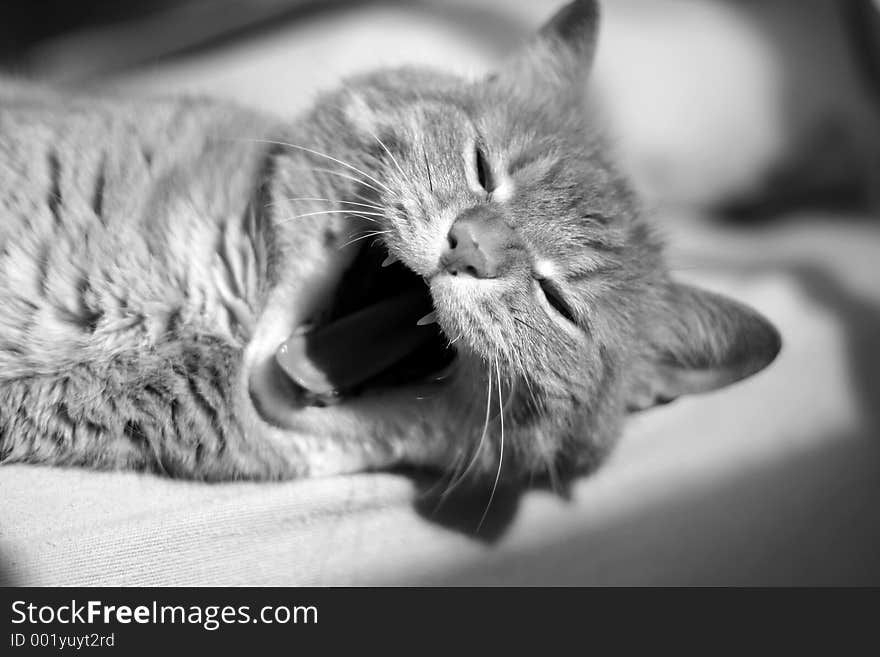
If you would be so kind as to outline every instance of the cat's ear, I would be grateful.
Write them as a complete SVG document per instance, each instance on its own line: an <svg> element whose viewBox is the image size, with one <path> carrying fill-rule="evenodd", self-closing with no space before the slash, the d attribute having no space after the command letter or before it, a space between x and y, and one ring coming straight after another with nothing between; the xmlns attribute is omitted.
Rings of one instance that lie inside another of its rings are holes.
<svg viewBox="0 0 880 657"><path fill-rule="evenodd" d="M627 402L631 411L670 401L682 395L710 391L730 384L757 373L772 362L781 348L781 338L777 330L768 320L747 306L726 297L686 285L669 282L663 289L657 313L648 329L648 345L644 357L637 367Z"/></svg>
<svg viewBox="0 0 880 657"><path fill-rule="evenodd" d="M507 79L527 84L533 89L550 88L556 92L581 92L592 64L595 52L599 22L598 0L574 0L560 9L507 65L496 78Z"/></svg>
<svg viewBox="0 0 880 657"><path fill-rule="evenodd" d="M540 29L537 39L538 47L548 48L567 59L584 75L591 66L595 52L599 22L599 9L597 0L575 0L562 8Z"/></svg>

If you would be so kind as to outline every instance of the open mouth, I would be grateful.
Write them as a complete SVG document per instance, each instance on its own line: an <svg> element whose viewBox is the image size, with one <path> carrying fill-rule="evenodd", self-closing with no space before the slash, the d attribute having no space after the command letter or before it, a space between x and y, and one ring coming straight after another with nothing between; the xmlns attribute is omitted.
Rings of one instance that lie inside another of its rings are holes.
<svg viewBox="0 0 880 657"><path fill-rule="evenodd" d="M276 352L276 362L294 385L297 403L302 406L322 406L371 392L429 381L439 381L449 374L457 353L432 317L433 308L429 288L423 279L398 261L392 262L384 246L377 240L360 249L328 303L308 325L298 327Z"/></svg>

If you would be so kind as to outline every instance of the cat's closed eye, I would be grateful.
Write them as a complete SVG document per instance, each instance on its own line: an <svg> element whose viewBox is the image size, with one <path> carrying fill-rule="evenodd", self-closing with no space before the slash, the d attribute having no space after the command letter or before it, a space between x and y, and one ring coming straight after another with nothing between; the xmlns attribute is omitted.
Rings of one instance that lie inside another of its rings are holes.
<svg viewBox="0 0 880 657"><path fill-rule="evenodd" d="M538 286L551 308L569 322L573 324L577 324L574 313L562 294L557 284L551 280L543 277L536 278Z"/></svg>
<svg viewBox="0 0 880 657"><path fill-rule="evenodd" d="M496 184L491 171L491 168L483 151L479 144L475 144L475 164L477 175L477 179L480 186L488 193L492 193L496 187Z"/></svg>

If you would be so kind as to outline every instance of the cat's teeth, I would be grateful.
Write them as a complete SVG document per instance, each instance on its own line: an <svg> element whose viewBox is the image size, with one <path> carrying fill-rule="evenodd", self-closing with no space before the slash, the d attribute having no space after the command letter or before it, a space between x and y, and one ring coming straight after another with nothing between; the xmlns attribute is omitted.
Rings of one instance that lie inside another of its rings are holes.
<svg viewBox="0 0 880 657"><path fill-rule="evenodd" d="M432 311L417 321L417 325L421 326L430 324L437 323L437 319L436 312Z"/></svg>
<svg viewBox="0 0 880 657"><path fill-rule="evenodd" d="M381 264L382 267L387 267L397 262L398 260L399 259L392 255L388 255Z"/></svg>

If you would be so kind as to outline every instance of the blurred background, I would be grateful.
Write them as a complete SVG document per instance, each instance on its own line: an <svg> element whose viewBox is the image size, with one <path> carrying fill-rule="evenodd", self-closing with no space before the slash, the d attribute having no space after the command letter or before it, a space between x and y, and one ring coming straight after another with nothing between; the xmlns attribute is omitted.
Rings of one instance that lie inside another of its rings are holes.
<svg viewBox="0 0 880 657"><path fill-rule="evenodd" d="M40 471L43 485L33 486L34 469L5 467L0 539L12 564L9 578L28 583L255 583L274 584L427 583L596 584L880 584L880 159L880 4L875 0L604 0L596 63L586 92L590 112L608 127L609 142L669 244L669 260L676 277L737 297L762 311L781 329L785 345L775 365L741 385L634 416L612 461L594 476L576 483L567 502L536 491L496 511L506 519L488 548L434 514L416 515L418 492L391 475L237 488L206 487L114 475ZM361 0L100 0L7 2L0 4L0 70L82 92L134 95L193 93L225 97L290 119L349 74L382 66L422 64L477 77L497 67L562 4L562 0ZM170 550L152 536L196 536ZM79 558L77 571L66 566L70 554Z"/></svg>
<svg viewBox="0 0 880 657"><path fill-rule="evenodd" d="M802 204L855 208L875 203L880 157L880 9L874 0L609 0L604 3L601 47L591 86L624 158L647 198L658 203L709 206L736 216L770 214ZM474 75L498 63L562 3L551 0L417 0L413 1L323 0L83 0L73 3L58 0L10 1L0 7L0 65L11 72L77 88L124 84L128 90L201 91L230 96L289 116L307 106L317 89L329 87L345 75L383 65L415 63L451 68Z"/></svg>

